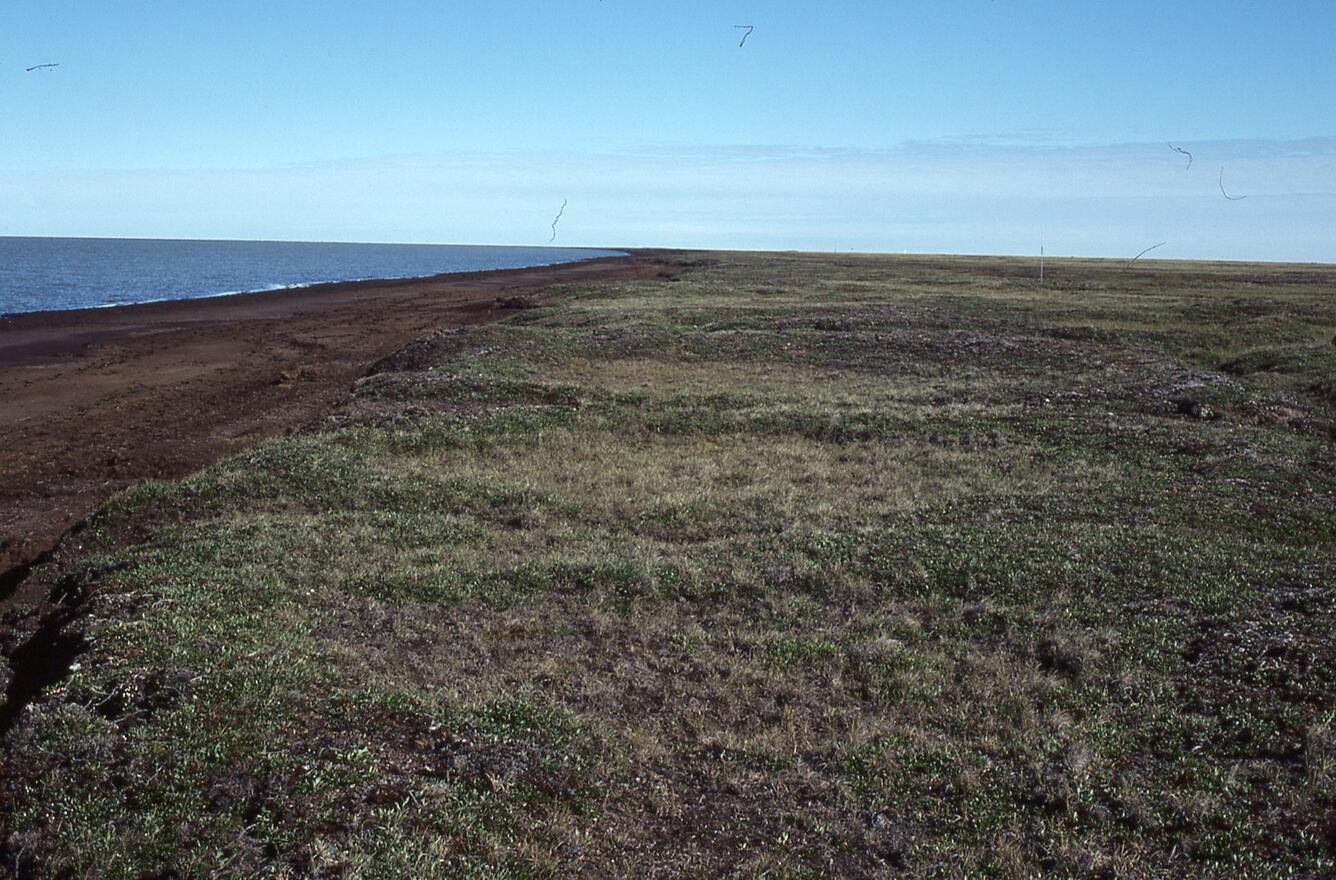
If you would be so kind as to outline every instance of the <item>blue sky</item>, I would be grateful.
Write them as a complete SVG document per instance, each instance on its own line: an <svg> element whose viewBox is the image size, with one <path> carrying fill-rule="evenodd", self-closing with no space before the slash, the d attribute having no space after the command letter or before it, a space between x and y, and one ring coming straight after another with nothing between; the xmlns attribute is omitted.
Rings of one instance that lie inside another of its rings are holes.
<svg viewBox="0 0 1336 880"><path fill-rule="evenodd" d="M1015 2L634 2L630 0L295 2L78 2L11 0L0 14L0 234L96 235L440 241L479 243L545 243L554 209L569 198L559 243L1029 253L1044 239L1050 252L1118 256L1167 239L1161 257L1336 260L1336 2ZM1226 202L1217 183L1223 165L1229 190L1249 198ZM1165 145L1170 140L1195 152L1193 168ZM756 26L743 48L735 23ZM23 68L51 61L61 67L27 74Z"/></svg>

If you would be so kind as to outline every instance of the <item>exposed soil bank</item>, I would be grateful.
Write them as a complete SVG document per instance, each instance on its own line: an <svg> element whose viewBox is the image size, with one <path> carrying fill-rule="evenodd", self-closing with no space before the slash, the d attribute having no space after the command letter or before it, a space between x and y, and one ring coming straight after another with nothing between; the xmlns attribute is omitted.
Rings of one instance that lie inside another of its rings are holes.
<svg viewBox="0 0 1336 880"><path fill-rule="evenodd" d="M180 477L241 448L311 421L337 402L369 364L436 328L499 319L522 298L539 298L550 285L624 280L674 274L671 257L642 255L528 269L445 275L427 279L333 284L301 289L90 310L26 314L0 319L0 587L0 603L8 603L27 566L112 493L144 480Z"/></svg>

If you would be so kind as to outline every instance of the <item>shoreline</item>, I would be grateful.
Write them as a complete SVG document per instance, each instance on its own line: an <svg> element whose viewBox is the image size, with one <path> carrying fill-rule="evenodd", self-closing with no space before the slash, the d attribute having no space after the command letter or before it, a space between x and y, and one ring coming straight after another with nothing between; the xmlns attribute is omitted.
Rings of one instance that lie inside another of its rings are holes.
<svg viewBox="0 0 1336 880"><path fill-rule="evenodd" d="M257 289L235 290L184 296L166 296L124 303L107 303L91 306L11 312L0 312L0 322L28 315L64 314L136 307L163 303L192 302L224 298L277 293L358 284L390 284L396 282L429 281L500 272L516 272L627 258L634 255L628 250L609 249L608 255L534 264L529 266L444 272L421 275L392 276L279 284Z"/></svg>
<svg viewBox="0 0 1336 880"><path fill-rule="evenodd" d="M514 275L517 281L531 273L546 273L636 259L639 254L626 251L624 256L612 256L512 269L491 269L394 278L320 282L271 290L267 289L185 298L165 298L126 304L0 314L0 368L33 362L13 359L15 351L33 344L13 341L9 334L70 334L69 344L79 346L95 343L106 331L115 332L142 322L221 320L228 316L211 314L235 309L246 317L261 315L268 317L307 313L313 310L343 305L370 292L399 292L422 285L499 281ZM83 340L78 339L79 331L74 324L87 325ZM52 341L55 348L62 348L59 342ZM0 416L0 430L6 424Z"/></svg>
<svg viewBox="0 0 1336 880"><path fill-rule="evenodd" d="M62 536L115 493L147 480L178 478L263 440L317 421L344 398L353 381L377 360L438 329L497 320L511 313L499 301L517 296L540 302L551 285L673 276L675 259L671 252L632 252L616 256L518 269L482 270L414 278L322 283L300 288L97 308L22 313L0 318L0 497L0 608L20 598L21 572L56 545Z"/></svg>

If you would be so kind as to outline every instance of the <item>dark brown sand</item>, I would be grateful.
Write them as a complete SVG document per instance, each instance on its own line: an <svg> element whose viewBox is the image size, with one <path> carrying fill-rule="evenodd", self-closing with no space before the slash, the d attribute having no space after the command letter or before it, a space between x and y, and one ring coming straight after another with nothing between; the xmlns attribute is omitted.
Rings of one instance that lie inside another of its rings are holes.
<svg viewBox="0 0 1336 880"><path fill-rule="evenodd" d="M374 361L439 328L494 320L511 313L498 301L518 296L540 301L550 285L674 275L674 261L670 256L642 254L561 266L440 276L421 280L333 284L299 290L77 311L28 314L0 320L0 607L17 586L28 565L55 545L59 537L115 492L143 480L180 477L265 438L308 424L330 410Z"/></svg>

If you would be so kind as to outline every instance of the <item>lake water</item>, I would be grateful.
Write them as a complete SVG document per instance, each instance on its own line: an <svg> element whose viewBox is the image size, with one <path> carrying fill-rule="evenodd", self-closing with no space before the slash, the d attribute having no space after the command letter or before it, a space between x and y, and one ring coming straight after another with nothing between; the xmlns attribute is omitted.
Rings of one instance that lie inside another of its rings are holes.
<svg viewBox="0 0 1336 880"><path fill-rule="evenodd" d="M279 242L40 238L0 237L0 314L111 306L170 299L188 299L255 291L272 291L333 281L422 277L438 274L541 266L619 255L617 251L565 248Z"/></svg>

